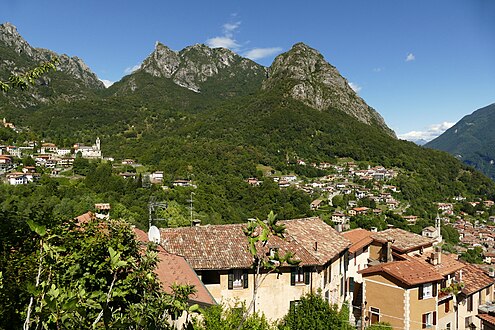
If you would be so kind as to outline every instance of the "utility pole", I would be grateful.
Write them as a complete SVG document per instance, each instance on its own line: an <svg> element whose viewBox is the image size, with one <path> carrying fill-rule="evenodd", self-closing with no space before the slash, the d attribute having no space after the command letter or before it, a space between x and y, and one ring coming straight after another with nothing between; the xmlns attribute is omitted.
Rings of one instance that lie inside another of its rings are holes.
<svg viewBox="0 0 495 330"><path fill-rule="evenodd" d="M195 193L191 191L190 198L190 221L192 227L193 225L193 195L195 195Z"/></svg>

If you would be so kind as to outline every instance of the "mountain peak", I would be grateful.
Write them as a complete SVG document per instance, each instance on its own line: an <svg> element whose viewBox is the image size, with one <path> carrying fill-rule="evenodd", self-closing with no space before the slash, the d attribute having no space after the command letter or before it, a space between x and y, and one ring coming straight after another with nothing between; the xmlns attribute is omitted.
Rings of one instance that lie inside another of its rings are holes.
<svg viewBox="0 0 495 330"><path fill-rule="evenodd" d="M202 86L208 81L214 79L222 79L227 83L226 77L234 79L238 76L238 78L249 80L254 76L261 77L264 75L264 68L249 60L241 57L230 50L225 48L211 48L203 44L196 44L185 48L177 52L173 51L168 47L157 42L153 53L144 60L141 69L155 77L159 77L172 79L175 84L198 93L202 91Z"/></svg>
<svg viewBox="0 0 495 330"><path fill-rule="evenodd" d="M349 82L342 76L336 68L326 61L321 53L302 42L294 44L290 50L277 56L269 69L269 76L262 86L266 89L271 89L281 85L286 96L298 100L311 107L321 111L328 111L332 109L338 109L369 125L375 125L384 129L391 135L395 135L391 129L387 127L382 117L362 100L350 86Z"/></svg>

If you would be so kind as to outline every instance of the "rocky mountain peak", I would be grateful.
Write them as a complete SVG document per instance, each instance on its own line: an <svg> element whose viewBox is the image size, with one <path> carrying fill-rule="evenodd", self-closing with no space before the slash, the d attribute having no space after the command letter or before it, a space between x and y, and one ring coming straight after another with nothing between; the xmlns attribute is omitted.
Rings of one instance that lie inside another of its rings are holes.
<svg viewBox="0 0 495 330"><path fill-rule="evenodd" d="M209 80L228 76L233 80L239 73L243 78L250 79L245 76L263 76L263 67L250 60L241 57L228 49L222 48L211 48L203 44L196 44L185 48L178 52L172 50L161 43L157 43L154 50L143 62L140 69L156 77L170 78L176 84L198 93L202 91L202 85Z"/></svg>
<svg viewBox="0 0 495 330"><path fill-rule="evenodd" d="M73 57L63 54L61 55L46 49L32 47L19 33L14 25L10 23L5 23L0 25L0 47L4 48L3 58L0 61L0 67L3 75L7 75L13 72L20 72L31 69L44 61L48 61L54 57L58 57L59 61L57 68L57 76L64 81L65 89L72 83L78 87L73 90L80 90L81 88L98 89L104 88L103 84L84 62L79 57ZM49 100L33 92L32 96L35 100L27 101L29 105L39 102L48 102ZM43 79L43 85L50 85L52 77L47 77ZM58 97L65 98L73 98L78 96L70 95L58 95ZM70 79L71 83L67 84Z"/></svg>
<svg viewBox="0 0 495 330"><path fill-rule="evenodd" d="M286 95L300 101L311 107L322 111L326 111L335 108L345 112L363 122L367 124L377 125L391 134L396 135L386 125L382 117L362 100L350 86L348 81L341 75L337 69L325 60L322 54L303 43L297 43L287 52L277 56L269 69L268 79L263 83L263 88L268 89L283 84Z"/></svg>

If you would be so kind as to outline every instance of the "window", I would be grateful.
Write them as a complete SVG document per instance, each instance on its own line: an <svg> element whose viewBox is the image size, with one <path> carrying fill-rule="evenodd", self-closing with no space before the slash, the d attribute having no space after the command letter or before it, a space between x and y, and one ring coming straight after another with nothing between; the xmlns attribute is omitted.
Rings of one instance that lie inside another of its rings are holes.
<svg viewBox="0 0 495 330"><path fill-rule="evenodd" d="M422 328L429 328L435 325L436 325L436 312L431 312L422 315Z"/></svg>
<svg viewBox="0 0 495 330"><path fill-rule="evenodd" d="M465 320L465 329L469 329L471 327L472 321L472 317L470 316L471 317L466 317Z"/></svg>
<svg viewBox="0 0 495 330"><path fill-rule="evenodd" d="M467 299L467 311L469 311L469 312L473 311L473 295L470 295Z"/></svg>
<svg viewBox="0 0 495 330"><path fill-rule="evenodd" d="M421 301L421 299L426 299L434 297L437 295L437 283L427 283L420 286L419 285L418 292L418 297Z"/></svg>
<svg viewBox="0 0 495 330"><path fill-rule="evenodd" d="M239 289L248 288L248 272L245 270L236 269L234 270L229 271L228 278L228 289L230 290L235 289Z"/></svg>
<svg viewBox="0 0 495 330"><path fill-rule="evenodd" d="M432 297L433 289L432 291L433 285L430 283L423 285L423 299L431 298Z"/></svg>
<svg viewBox="0 0 495 330"><path fill-rule="evenodd" d="M380 321L380 310L378 308L370 307L370 320L371 324L379 323Z"/></svg>
<svg viewBox="0 0 495 330"><path fill-rule="evenodd" d="M220 275L218 271L214 270L212 271L203 271L201 275L202 282L206 285L209 284L220 284Z"/></svg>
<svg viewBox="0 0 495 330"><path fill-rule="evenodd" d="M310 284L310 272L305 268L300 267L296 267L292 269L291 276L291 286L298 285L306 285Z"/></svg>
<svg viewBox="0 0 495 330"><path fill-rule="evenodd" d="M451 323L447 323L446 326L446 330L451 330Z"/></svg>

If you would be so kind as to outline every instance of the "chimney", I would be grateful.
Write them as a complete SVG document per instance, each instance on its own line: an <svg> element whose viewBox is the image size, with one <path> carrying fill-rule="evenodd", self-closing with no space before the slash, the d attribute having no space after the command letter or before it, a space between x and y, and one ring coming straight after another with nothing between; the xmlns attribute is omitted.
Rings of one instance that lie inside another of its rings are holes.
<svg viewBox="0 0 495 330"><path fill-rule="evenodd" d="M192 223L191 226L198 227L201 225L201 220L199 219L195 219L191 221L193 222Z"/></svg>
<svg viewBox="0 0 495 330"><path fill-rule="evenodd" d="M393 261L392 254L392 243L394 243L390 240L388 240L386 244L386 262L390 262Z"/></svg>
<svg viewBox="0 0 495 330"><path fill-rule="evenodd" d="M488 275L493 278L495 277L495 271L493 267L490 267L488 271Z"/></svg>
<svg viewBox="0 0 495 330"><path fill-rule="evenodd" d="M463 269L459 270L459 282L462 282L462 278L463 280L462 275L462 270Z"/></svg>
<svg viewBox="0 0 495 330"><path fill-rule="evenodd" d="M373 232L377 232L377 230L378 232L377 227L371 227L370 231Z"/></svg>
<svg viewBox="0 0 495 330"><path fill-rule="evenodd" d="M314 251L317 251L318 249L318 244L316 240L314 243Z"/></svg>

